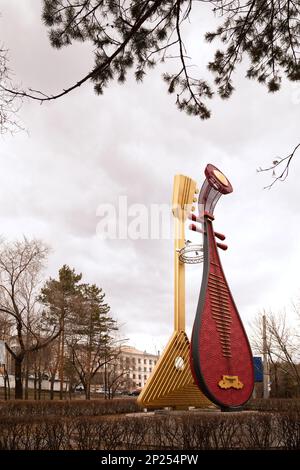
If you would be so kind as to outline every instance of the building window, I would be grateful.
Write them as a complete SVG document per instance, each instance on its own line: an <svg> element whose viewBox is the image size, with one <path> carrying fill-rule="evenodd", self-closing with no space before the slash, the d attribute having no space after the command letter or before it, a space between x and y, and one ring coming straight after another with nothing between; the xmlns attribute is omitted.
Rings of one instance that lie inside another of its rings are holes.
<svg viewBox="0 0 300 470"><path fill-rule="evenodd" d="M138 386L141 387L141 382L139 382Z"/></svg>
<svg viewBox="0 0 300 470"><path fill-rule="evenodd" d="M149 364L152 365L152 360L149 360Z"/></svg>
<svg viewBox="0 0 300 470"><path fill-rule="evenodd" d="M139 366L138 371L141 372L141 367L140 368Z"/></svg>
<svg viewBox="0 0 300 470"><path fill-rule="evenodd" d="M144 380L147 380L147 376L145 374L144 376Z"/></svg>
<svg viewBox="0 0 300 470"><path fill-rule="evenodd" d="M155 366L157 362L157 361L155 359L154 364Z"/></svg>
<svg viewBox="0 0 300 470"><path fill-rule="evenodd" d="M139 380L141 380L141 375L138 376Z"/></svg>
<svg viewBox="0 0 300 470"><path fill-rule="evenodd" d="M146 366L145 368L144 366L144 372L148 371L147 370Z"/></svg>
<svg viewBox="0 0 300 470"><path fill-rule="evenodd" d="M134 375L133 373L133 379L137 378L136 377L135 373Z"/></svg>
<svg viewBox="0 0 300 470"><path fill-rule="evenodd" d="M149 368L149 372L151 373L152 372L152 368Z"/></svg>
<svg viewBox="0 0 300 470"><path fill-rule="evenodd" d="M144 364L147 364L147 360L145 358L144 360Z"/></svg>
<svg viewBox="0 0 300 470"><path fill-rule="evenodd" d="M139 357L138 361L139 365L141 363L141 359Z"/></svg>

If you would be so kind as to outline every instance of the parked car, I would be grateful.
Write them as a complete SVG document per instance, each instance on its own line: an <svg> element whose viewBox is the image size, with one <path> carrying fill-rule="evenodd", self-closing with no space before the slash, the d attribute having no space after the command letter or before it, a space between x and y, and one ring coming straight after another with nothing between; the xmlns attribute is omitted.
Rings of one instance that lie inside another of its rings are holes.
<svg viewBox="0 0 300 470"><path fill-rule="evenodd" d="M130 396L138 396L140 393L142 389L136 389L130 392Z"/></svg>

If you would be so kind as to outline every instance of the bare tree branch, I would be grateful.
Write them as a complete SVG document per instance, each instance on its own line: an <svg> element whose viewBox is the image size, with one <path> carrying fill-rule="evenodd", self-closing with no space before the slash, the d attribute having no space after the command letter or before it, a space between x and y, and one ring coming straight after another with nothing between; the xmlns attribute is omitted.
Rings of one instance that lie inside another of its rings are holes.
<svg viewBox="0 0 300 470"><path fill-rule="evenodd" d="M277 157L273 162L271 166L264 168L258 168L257 172L268 172L272 171L272 176L274 177L274 181L269 185L264 188L265 189L271 189L274 184L278 181L285 181L288 176L291 162L300 146L300 143L295 147L290 154L285 157ZM281 173L277 176L275 171L276 169L280 169Z"/></svg>

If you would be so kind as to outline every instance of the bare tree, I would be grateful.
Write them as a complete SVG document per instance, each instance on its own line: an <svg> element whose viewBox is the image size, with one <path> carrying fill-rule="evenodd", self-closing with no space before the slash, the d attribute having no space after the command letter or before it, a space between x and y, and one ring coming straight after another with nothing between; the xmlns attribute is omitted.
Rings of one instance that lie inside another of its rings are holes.
<svg viewBox="0 0 300 470"><path fill-rule="evenodd" d="M280 386L280 377L283 375L290 377L293 382L297 385L297 389L300 390L300 376L298 364L299 362L299 344L296 329L288 325L285 312L276 314L272 312L265 313L266 319L266 343L268 359L272 376L272 381L274 384L274 394L278 397ZM259 354L263 354L263 337L262 316L260 313L256 318L252 326L252 339L251 341L254 352Z"/></svg>
<svg viewBox="0 0 300 470"><path fill-rule="evenodd" d="M298 389L300 390L300 376L297 364L299 361L299 345L296 341L296 333L295 329L287 325L286 314L284 313L279 315L269 314L267 317L267 328L274 341L275 345L273 354L277 356L278 360L283 364L284 370L292 376L297 384Z"/></svg>
<svg viewBox="0 0 300 470"><path fill-rule="evenodd" d="M128 389L132 388L134 383L130 376L130 372L131 370L128 364L121 362L122 352L121 346L114 349L109 362L106 368L106 372L105 383L106 385L105 390L106 394L106 398L110 399L114 398L116 392L124 388Z"/></svg>
<svg viewBox="0 0 300 470"><path fill-rule="evenodd" d="M271 189L274 184L278 181L285 181L289 174L290 168L291 163L297 151L300 147L300 143L298 143L291 152L287 155L283 157L276 157L273 161L271 165L265 168L258 168L257 172L272 172L273 182L265 187L264 189ZM279 173L275 172L279 171Z"/></svg>
<svg viewBox="0 0 300 470"><path fill-rule="evenodd" d="M2 312L0 316L0 336L1 340L6 341L10 339L12 334L11 334L13 326L13 323L10 316L7 314Z"/></svg>
<svg viewBox="0 0 300 470"><path fill-rule="evenodd" d="M7 132L13 132L17 130L21 130L22 128L19 121L16 116L18 112L22 102L21 96L19 96L16 94L18 90L12 83L10 77L10 71L8 65L8 51L0 47L0 134L4 134Z"/></svg>
<svg viewBox="0 0 300 470"><path fill-rule="evenodd" d="M22 367L24 359L28 353L40 350L45 347L59 335L60 331L57 324L53 325L52 332L45 334L44 327L41 311L37 306L37 291L39 284L41 271L49 249L41 241L35 240L29 240L25 238L21 241L17 241L9 243L3 242L0 247L0 314L9 316L13 324L13 335L10 341L6 342L6 346L13 358L15 367L15 398L23 398Z"/></svg>

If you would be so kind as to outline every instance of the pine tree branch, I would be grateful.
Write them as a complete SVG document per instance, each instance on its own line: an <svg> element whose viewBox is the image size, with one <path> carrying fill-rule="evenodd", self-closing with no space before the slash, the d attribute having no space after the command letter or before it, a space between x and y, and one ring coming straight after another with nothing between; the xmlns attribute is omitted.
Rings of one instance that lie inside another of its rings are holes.
<svg viewBox="0 0 300 470"><path fill-rule="evenodd" d="M43 96L38 96L28 93L24 91L18 91L7 88L4 86L0 85L0 89L12 94L14 96L24 97L39 101L41 103L46 101L50 101L55 100L64 96L68 94L74 90L78 88L86 82L91 79L96 75L103 72L108 69L115 58L123 51L124 51L126 46L145 22L157 9L161 4L163 0L156 0L150 8L144 13L145 7L142 11L143 14L138 18L127 36L121 44L103 63L96 67L89 73L84 77L78 81L73 85L65 89L61 92L54 95L46 95L41 92L37 92Z"/></svg>

